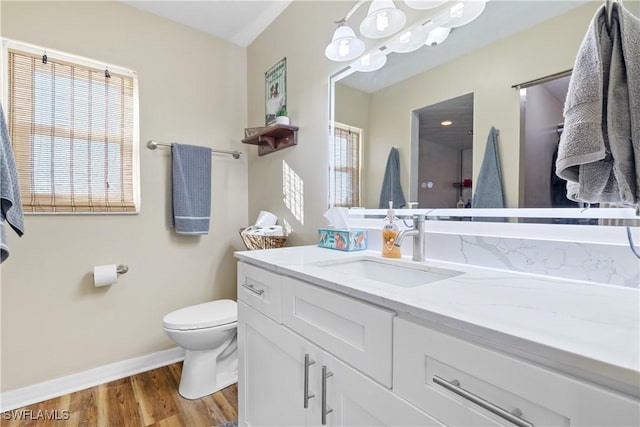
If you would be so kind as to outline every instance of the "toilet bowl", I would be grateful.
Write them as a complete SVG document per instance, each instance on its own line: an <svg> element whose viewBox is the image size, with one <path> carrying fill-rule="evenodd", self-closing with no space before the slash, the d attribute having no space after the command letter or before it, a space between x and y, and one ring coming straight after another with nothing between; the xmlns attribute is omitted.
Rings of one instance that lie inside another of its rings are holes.
<svg viewBox="0 0 640 427"><path fill-rule="evenodd" d="M179 388L180 395L188 399L197 399L213 393L237 382L237 303L232 300L217 300L180 309L167 314L163 319L163 327L167 334L176 344L185 349L185 355Z"/></svg>

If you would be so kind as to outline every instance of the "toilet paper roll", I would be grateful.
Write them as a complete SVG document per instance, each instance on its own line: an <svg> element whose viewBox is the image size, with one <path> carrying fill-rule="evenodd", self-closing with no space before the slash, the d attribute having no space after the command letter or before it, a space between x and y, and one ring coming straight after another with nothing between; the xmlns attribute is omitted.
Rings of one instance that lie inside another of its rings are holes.
<svg viewBox="0 0 640 427"><path fill-rule="evenodd" d="M117 272L117 268L116 264L107 265L95 266L93 271L94 285L98 287L111 285L116 283L118 277Z"/></svg>
<svg viewBox="0 0 640 427"><path fill-rule="evenodd" d="M282 236L283 234L283 230L282 226L278 225L273 225L275 226L271 226L264 229L264 232L266 236Z"/></svg>

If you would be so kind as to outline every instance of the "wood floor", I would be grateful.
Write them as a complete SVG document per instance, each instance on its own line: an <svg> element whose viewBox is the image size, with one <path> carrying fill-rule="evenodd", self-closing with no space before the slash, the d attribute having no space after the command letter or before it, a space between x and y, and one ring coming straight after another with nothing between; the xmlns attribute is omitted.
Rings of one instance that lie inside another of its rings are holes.
<svg viewBox="0 0 640 427"><path fill-rule="evenodd" d="M182 362L149 371L60 397L0 414L0 426L5 427L118 427L122 426L131 427L145 426L164 427L211 427L237 419L237 385L235 384L216 393L197 400L188 400L181 397L177 392L182 366Z"/></svg>

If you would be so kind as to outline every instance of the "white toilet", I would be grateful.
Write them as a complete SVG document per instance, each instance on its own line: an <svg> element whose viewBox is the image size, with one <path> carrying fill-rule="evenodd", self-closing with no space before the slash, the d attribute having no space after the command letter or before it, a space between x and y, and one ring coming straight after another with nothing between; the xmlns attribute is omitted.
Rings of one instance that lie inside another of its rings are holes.
<svg viewBox="0 0 640 427"><path fill-rule="evenodd" d="M191 306L171 312L163 317L163 326L169 337L177 344L185 349L185 355L179 388L180 395L188 399L197 399L213 393L237 382L237 303L232 300L217 300L201 304Z"/></svg>

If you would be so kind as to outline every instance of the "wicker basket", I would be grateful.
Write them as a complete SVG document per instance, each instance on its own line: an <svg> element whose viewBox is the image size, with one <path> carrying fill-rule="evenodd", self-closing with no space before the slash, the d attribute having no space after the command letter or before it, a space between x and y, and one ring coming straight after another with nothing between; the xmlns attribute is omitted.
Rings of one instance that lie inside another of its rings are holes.
<svg viewBox="0 0 640 427"><path fill-rule="evenodd" d="M288 236L265 236L250 234L245 234L241 233L246 229L242 227L239 231L241 237L247 249L251 250L255 250L277 248L284 247Z"/></svg>

